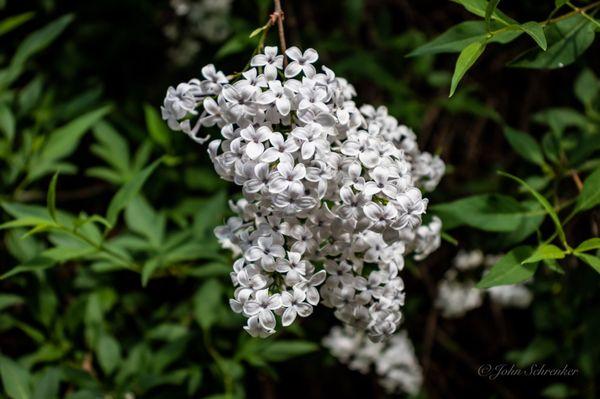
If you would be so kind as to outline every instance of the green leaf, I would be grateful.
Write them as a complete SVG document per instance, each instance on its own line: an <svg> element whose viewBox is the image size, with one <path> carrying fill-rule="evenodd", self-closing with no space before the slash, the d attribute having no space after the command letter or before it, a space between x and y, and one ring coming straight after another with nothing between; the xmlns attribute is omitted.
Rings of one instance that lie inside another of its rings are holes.
<svg viewBox="0 0 600 399"><path fill-rule="evenodd" d="M308 341L292 340L277 340L265 345L261 350L260 354L261 358L268 362L278 362L287 360L291 358L307 354L318 350L319 348L317 344Z"/></svg>
<svg viewBox="0 0 600 399"><path fill-rule="evenodd" d="M34 388L32 399L52 399L59 398L60 381L62 377L62 374L60 369L56 367L52 367L44 370L39 377L37 377L33 384Z"/></svg>
<svg viewBox="0 0 600 399"><path fill-rule="evenodd" d="M34 16L34 12L28 12L9 17L0 21L0 36L4 35L20 26L24 23L28 21Z"/></svg>
<svg viewBox="0 0 600 399"><path fill-rule="evenodd" d="M554 245L550 244L540 244L530 256L521 262L521 264L537 263L542 260L549 259L563 259L565 256L565 252L558 247Z"/></svg>
<svg viewBox="0 0 600 399"><path fill-rule="evenodd" d="M509 64L510 66L526 68L545 69L550 69L561 68L571 64L582 54L587 50L594 40L594 26L590 21L579 15L576 15L553 24L546 27L546 31L549 44L546 51L542 51L535 49L526 53Z"/></svg>
<svg viewBox="0 0 600 399"><path fill-rule="evenodd" d="M145 199L140 195L133 198L125 208L125 220L129 229L147 238L149 242L154 248L159 248L164 238L166 222L164 214L157 213Z"/></svg>
<svg viewBox="0 0 600 399"><path fill-rule="evenodd" d="M158 113L156 109L148 104L144 104L144 110L146 126L150 134L151 138L164 148L169 148L170 146L171 132L166 125Z"/></svg>
<svg viewBox="0 0 600 399"><path fill-rule="evenodd" d="M116 222L118 215L140 191L146 181L162 161L162 158L160 158L133 176L116 194L111 201L109 205L106 218L111 225L114 226Z"/></svg>
<svg viewBox="0 0 600 399"><path fill-rule="evenodd" d="M462 5L470 12L478 16L482 17L486 17L486 11L488 8L488 1L484 0L451 0L454 2ZM514 24L516 22L511 18L507 16L499 10L494 7L494 9L491 13L490 18L506 25Z"/></svg>
<svg viewBox="0 0 600 399"><path fill-rule="evenodd" d="M104 334L99 337L96 349L99 364L106 375L110 374L114 371L121 361L121 348L119 342L114 337Z"/></svg>
<svg viewBox="0 0 600 399"><path fill-rule="evenodd" d="M0 374L4 388L4 390L9 397L13 399L30 399L31 397L30 376L28 371L19 364L6 356L0 355Z"/></svg>
<svg viewBox="0 0 600 399"><path fill-rule="evenodd" d="M561 137L566 129L569 127L576 127L586 131L589 123L587 118L579 112L569 108L549 108L535 114L534 113L533 120L537 123L544 124L550 127L555 137Z"/></svg>
<svg viewBox="0 0 600 399"><path fill-rule="evenodd" d="M55 265L55 261L51 259L43 257L35 257L35 258L13 268L0 276L0 280L3 280L13 276L21 273L28 272L41 271L46 269Z"/></svg>
<svg viewBox="0 0 600 399"><path fill-rule="evenodd" d="M504 126L504 134L511 147L523 158L531 162L541 166L545 164L543 153L541 148L537 141L532 137L529 134L519 131L508 126Z"/></svg>
<svg viewBox="0 0 600 399"><path fill-rule="evenodd" d="M239 53L254 46L256 42L254 38L250 38L246 33L241 32L233 36L225 42L215 55L215 58L221 59L227 56Z"/></svg>
<svg viewBox="0 0 600 399"><path fill-rule="evenodd" d="M194 215L194 224L193 228L198 237L207 237L209 234L212 235L212 230L223 221L224 214L226 210L227 195L225 191L219 191L218 193L203 201L203 206L199 207L198 211Z"/></svg>
<svg viewBox="0 0 600 399"><path fill-rule="evenodd" d="M252 38L256 36L262 32L266 29L270 27L270 22L258 28L251 32L251 33L248 38Z"/></svg>
<svg viewBox="0 0 600 399"><path fill-rule="evenodd" d="M55 222L57 222L56 199L56 188L59 172L56 172L53 176L50 183L48 190L47 197L47 205L50 216Z"/></svg>
<svg viewBox="0 0 600 399"><path fill-rule="evenodd" d="M551 339L538 336L525 348L521 351L515 351L507 353L507 360L511 361L517 364L518 367L524 368L529 366L536 362L542 361L552 355L557 349L556 345Z"/></svg>
<svg viewBox="0 0 600 399"><path fill-rule="evenodd" d="M485 11L485 20L487 27L488 25L488 30L491 30L491 21L492 15L495 11L500 1L501 0L490 0L487 5Z"/></svg>
<svg viewBox="0 0 600 399"><path fill-rule="evenodd" d="M0 104L0 130L4 133L7 138L9 142L13 140L15 133L15 127L16 125L15 118L11 110L5 104Z"/></svg>
<svg viewBox="0 0 600 399"><path fill-rule="evenodd" d="M25 38L20 44L12 60L12 63L17 64L23 63L34 54L44 49L55 40L74 19L73 15L66 15L61 17Z"/></svg>
<svg viewBox="0 0 600 399"><path fill-rule="evenodd" d="M555 225L557 233L563 244L567 247L566 237L560 221L556 212L547 200L547 199L521 179L517 177L504 172L497 172L501 175L509 178L517 182L530 192L534 197L543 207L549 215Z"/></svg>
<svg viewBox="0 0 600 399"><path fill-rule="evenodd" d="M600 249L600 238L595 237L590 239L586 240L580 244L574 249L574 253L578 253L585 252L597 249Z"/></svg>
<svg viewBox="0 0 600 399"><path fill-rule="evenodd" d="M547 42L543 26L537 22L530 21L524 24L519 25L519 28L531 37L538 45L543 51L547 51Z"/></svg>
<svg viewBox="0 0 600 399"><path fill-rule="evenodd" d="M442 53L450 53L459 52L471 43L488 40L488 33L484 21L468 21L457 24L439 36L427 43L418 47L406 56L411 57ZM522 34L524 32L517 30L508 30L489 38L489 43L497 42L503 44L510 42ZM495 23L491 23L494 29L498 27Z"/></svg>
<svg viewBox="0 0 600 399"><path fill-rule="evenodd" d="M41 149L36 155L32 161L28 176L29 181L34 180L48 173L56 172L57 161L58 161L72 154L75 150L81 138L93 125L107 114L112 107L106 106L85 114L52 132L48 137Z"/></svg>
<svg viewBox="0 0 600 399"><path fill-rule="evenodd" d="M109 165L113 168L117 176L113 183L117 184L121 184L127 181L136 170L133 170L130 159L130 150L127 141L117 132L113 126L103 120L98 122L93 126L92 131L97 143L93 144L91 148L93 153L104 160ZM87 173L90 174L90 168Z"/></svg>
<svg viewBox="0 0 600 399"><path fill-rule="evenodd" d="M209 330L214 323L218 320L219 314L217 310L222 301L223 289L221 284L217 279L212 279L205 282L197 291L193 299L194 316L204 331Z"/></svg>
<svg viewBox="0 0 600 399"><path fill-rule="evenodd" d="M534 227L540 224L544 217L543 209L532 209L525 207L518 201L512 197L498 194L484 194L463 198L452 202L434 205L430 208L437 215L442 218L446 230L465 225L485 231L498 232L511 232L522 229L532 221Z"/></svg>
<svg viewBox="0 0 600 399"><path fill-rule="evenodd" d="M600 168L596 170L585 179L582 189L577 200L574 212L576 213L590 209L600 204Z"/></svg>
<svg viewBox="0 0 600 399"><path fill-rule="evenodd" d="M458 84L463 77L467 70L471 68L476 61L481 55L485 51L486 44L482 42L474 42L465 47L460 53L456 63L454 73L452 78L450 92L449 96L451 97L454 93L456 89Z"/></svg>
<svg viewBox="0 0 600 399"><path fill-rule="evenodd" d="M160 258L153 258L145 262L142 269L141 278L142 287L146 287L148 282L152 276L158 269L164 265Z"/></svg>
<svg viewBox="0 0 600 399"><path fill-rule="evenodd" d="M588 68L585 68L579 75L575 82L574 87L575 95L583 104L587 106L591 106L592 102L598 95L600 91L600 81L594 73Z"/></svg>
<svg viewBox="0 0 600 399"><path fill-rule="evenodd" d="M599 273L600 273L600 258L596 256L588 254L582 253L575 253L575 257L576 256L583 261L593 268Z"/></svg>
<svg viewBox="0 0 600 399"><path fill-rule="evenodd" d="M553 399L562 399L570 397L571 393L567 385L559 383L548 385L541 393L542 396ZM566 0L556 0L557 3L561 2L566 2Z"/></svg>
<svg viewBox="0 0 600 399"><path fill-rule="evenodd" d="M23 298L13 294L0 294L0 311L6 308L16 305L22 304L23 302Z"/></svg>
<svg viewBox="0 0 600 399"><path fill-rule="evenodd" d="M516 284L527 280L533 276L537 267L537 263L530 263L523 265L522 262L530 256L532 252L531 246L520 246L510 251L504 256L485 274L481 280L476 286L481 289L489 288L494 286Z"/></svg>

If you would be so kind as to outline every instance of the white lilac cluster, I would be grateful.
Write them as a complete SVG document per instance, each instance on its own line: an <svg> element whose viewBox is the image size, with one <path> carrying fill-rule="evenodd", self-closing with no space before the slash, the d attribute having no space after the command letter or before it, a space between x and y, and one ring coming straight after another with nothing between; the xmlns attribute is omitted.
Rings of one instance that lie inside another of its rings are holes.
<svg viewBox="0 0 600 399"><path fill-rule="evenodd" d="M366 374L373 368L379 377L379 383L390 393L399 393L404 392L413 395L419 393L423 380L422 370L415 355L414 348L404 329L384 342L372 342L361 332L348 327L342 328L336 325L323 340L323 345L329 349L332 355L351 369Z"/></svg>
<svg viewBox="0 0 600 399"><path fill-rule="evenodd" d="M358 106L351 100L355 94L354 87L323 65L319 72L315 64L319 55L311 48L303 52L294 46L286 51L289 62L286 67L277 47L265 47L264 51L251 59L249 69L234 77L227 77L209 64L202 69L203 79L194 79L169 88L161 114L172 129L182 131L201 144L210 138L200 136L200 127L219 126L222 137L209 142L208 151L216 171L221 177L242 187L243 199L230 203L236 215L214 231L222 245L241 257L235 261L231 277L236 290L230 304L233 310L248 318L246 329L251 335L265 337L275 332L277 314L283 326L288 326L298 317L308 317L319 302L334 309L337 317L347 324L367 332L371 339L380 340L393 334L401 321L401 307L404 302L404 284L398 273L404 268L404 256L412 252L420 260L440 245L441 222L435 217L427 226L421 223L428 204L419 187L432 191L444 174L444 163L436 156L419 151L414 133L387 113L386 107Z"/></svg>
<svg viewBox="0 0 600 399"><path fill-rule="evenodd" d="M200 50L204 42L213 43L221 42L227 38L231 31L230 16L232 0L171 0L170 4L177 18L165 25L164 32L169 40L176 44L169 49L168 55L176 65L186 65L195 57Z"/></svg>
<svg viewBox="0 0 600 399"><path fill-rule="evenodd" d="M458 318L463 316L469 311L482 305L485 293L489 294L491 300L501 306L523 308L529 306L532 300L532 294L524 284L498 286L490 288L484 291L475 287L477 278L481 276L479 269L483 268L485 272L499 260L500 255L484 255L482 251L476 250L468 252L461 250L454 259L453 264L438 285L438 293L436 305L441 311L443 318ZM471 271L477 271L475 275Z"/></svg>

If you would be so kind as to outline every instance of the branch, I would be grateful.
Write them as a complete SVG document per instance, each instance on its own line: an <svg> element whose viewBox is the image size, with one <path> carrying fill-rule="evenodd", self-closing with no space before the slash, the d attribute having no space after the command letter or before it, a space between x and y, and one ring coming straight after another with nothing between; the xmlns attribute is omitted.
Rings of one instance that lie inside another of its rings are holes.
<svg viewBox="0 0 600 399"><path fill-rule="evenodd" d="M285 53L286 51L286 43L283 22L284 18L284 14L282 10L281 4L281 0L274 0L275 10L273 14L271 14L271 23L274 24L276 20L277 24L279 37L280 48L284 58L283 61L284 69L287 65L287 57Z"/></svg>

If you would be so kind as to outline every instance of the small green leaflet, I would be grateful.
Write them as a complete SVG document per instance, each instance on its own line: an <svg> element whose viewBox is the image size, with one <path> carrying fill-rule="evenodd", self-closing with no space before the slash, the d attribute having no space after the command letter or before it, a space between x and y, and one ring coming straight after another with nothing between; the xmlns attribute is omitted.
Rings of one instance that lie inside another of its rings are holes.
<svg viewBox="0 0 600 399"><path fill-rule="evenodd" d="M549 259L561 259L565 257L565 252L558 247L554 245L550 244L540 244L530 256L521 262L521 264L537 263L542 260Z"/></svg>
<svg viewBox="0 0 600 399"><path fill-rule="evenodd" d="M463 77L467 70L471 68L476 61L481 55L484 51L487 43L481 42L476 42L470 44L461 51L457 60L455 67L454 73L452 77L451 85L449 97L452 97L460 81Z"/></svg>
<svg viewBox="0 0 600 399"><path fill-rule="evenodd" d="M597 238L592 238L585 241L575 248L574 253L579 253L594 250L600 249L600 238L595 237Z"/></svg>

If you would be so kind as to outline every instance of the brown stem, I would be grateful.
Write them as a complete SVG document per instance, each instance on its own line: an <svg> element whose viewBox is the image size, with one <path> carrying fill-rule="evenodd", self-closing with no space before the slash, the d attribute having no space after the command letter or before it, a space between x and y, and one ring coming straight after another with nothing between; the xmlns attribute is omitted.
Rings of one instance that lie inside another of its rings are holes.
<svg viewBox="0 0 600 399"><path fill-rule="evenodd" d="M571 176L578 190L579 192L580 190L580 193L583 188L583 184L576 170L570 170Z"/></svg>
<svg viewBox="0 0 600 399"><path fill-rule="evenodd" d="M287 65L286 46L285 36L283 23L284 15L281 5L281 0L274 0L275 11L272 17L275 17L277 20L280 48L284 58L283 64L285 69Z"/></svg>

